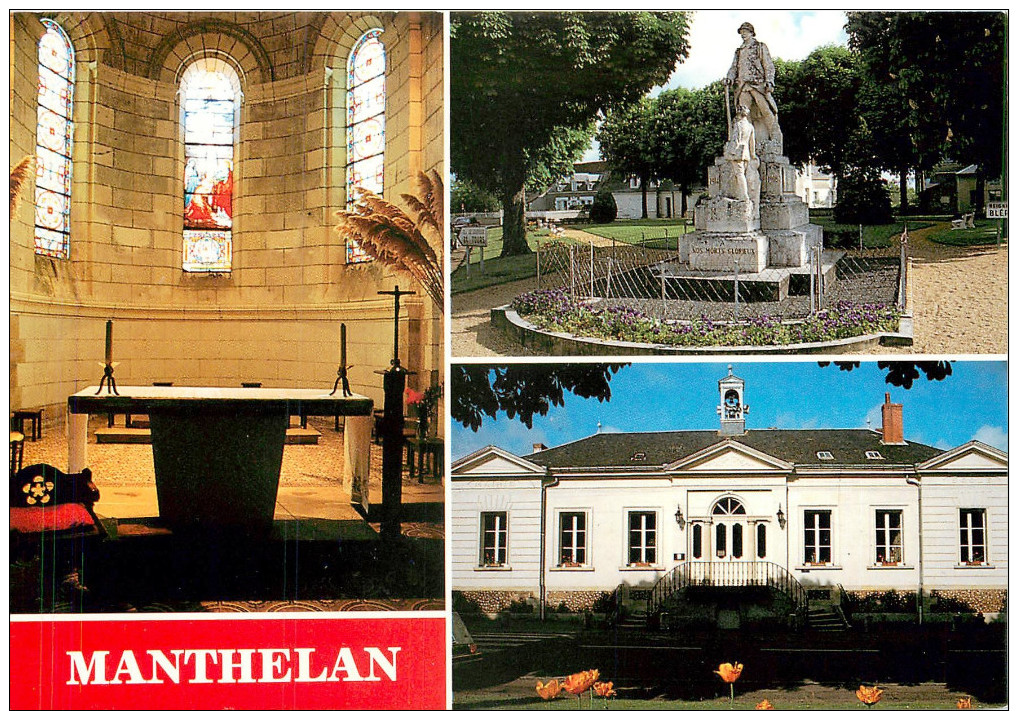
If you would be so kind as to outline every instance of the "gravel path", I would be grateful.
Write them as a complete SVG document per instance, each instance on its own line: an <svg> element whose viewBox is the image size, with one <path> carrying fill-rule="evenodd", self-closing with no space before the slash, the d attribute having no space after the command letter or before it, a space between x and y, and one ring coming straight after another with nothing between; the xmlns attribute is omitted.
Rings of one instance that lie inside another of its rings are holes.
<svg viewBox="0 0 1018 711"><path fill-rule="evenodd" d="M909 348L874 347L872 353L877 355L926 354L1007 354L1007 246L961 247L936 244L925 239L926 229L911 233L911 252L913 259L912 309L915 316L915 344ZM531 279L452 296L452 353L455 357L531 356L543 354L524 347L490 325L490 309L508 303L515 295L536 288L536 281Z"/></svg>

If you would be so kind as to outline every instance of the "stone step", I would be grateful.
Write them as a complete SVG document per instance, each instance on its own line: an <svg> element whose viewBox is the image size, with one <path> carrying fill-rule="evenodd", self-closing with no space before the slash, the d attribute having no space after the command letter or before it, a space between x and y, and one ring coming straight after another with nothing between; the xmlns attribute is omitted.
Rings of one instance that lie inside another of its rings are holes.
<svg viewBox="0 0 1018 711"><path fill-rule="evenodd" d="M97 444L151 444L151 430L147 428L135 427L132 422L132 427L124 427L100 428L95 431ZM321 434L317 429L311 427L305 428L287 428L285 443L289 445L317 445Z"/></svg>

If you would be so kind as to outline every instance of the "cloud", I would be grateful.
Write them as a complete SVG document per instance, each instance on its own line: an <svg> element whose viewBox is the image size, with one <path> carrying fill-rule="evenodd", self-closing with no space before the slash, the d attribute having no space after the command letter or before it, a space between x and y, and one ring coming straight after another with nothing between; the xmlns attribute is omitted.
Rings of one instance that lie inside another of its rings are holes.
<svg viewBox="0 0 1018 711"><path fill-rule="evenodd" d="M867 427L867 421L869 429L882 429L883 425L882 404L880 405L876 405L867 411L866 418L862 424Z"/></svg>
<svg viewBox="0 0 1018 711"><path fill-rule="evenodd" d="M975 433L972 438L996 448L1002 451L1008 451L1008 436L1006 431L1002 428L998 426L988 425L982 425Z"/></svg>
<svg viewBox="0 0 1018 711"><path fill-rule="evenodd" d="M741 41L736 29L746 20L753 24L758 38L767 45L773 57L789 60L802 60L816 47L828 44L844 44L848 41L843 29L846 19L844 12L830 11L791 12L787 11L697 11L693 17L690 32L690 54L686 61L676 67L665 88L700 88L724 76L731 64L734 51Z"/></svg>

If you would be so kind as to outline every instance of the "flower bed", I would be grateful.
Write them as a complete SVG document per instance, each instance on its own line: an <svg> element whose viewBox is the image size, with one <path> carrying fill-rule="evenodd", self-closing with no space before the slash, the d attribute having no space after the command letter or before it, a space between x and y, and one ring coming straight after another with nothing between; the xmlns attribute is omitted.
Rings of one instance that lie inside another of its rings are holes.
<svg viewBox="0 0 1018 711"><path fill-rule="evenodd" d="M510 307L540 329L568 332L573 335L600 339L690 347L703 346L781 345L828 341L875 333L896 331L901 313L896 307L884 304L857 304L843 300L822 311L795 322L785 322L779 317L765 315L733 323L712 321L706 317L687 323L665 321L650 317L630 306L603 305L573 298L563 289L533 291L516 296Z"/></svg>

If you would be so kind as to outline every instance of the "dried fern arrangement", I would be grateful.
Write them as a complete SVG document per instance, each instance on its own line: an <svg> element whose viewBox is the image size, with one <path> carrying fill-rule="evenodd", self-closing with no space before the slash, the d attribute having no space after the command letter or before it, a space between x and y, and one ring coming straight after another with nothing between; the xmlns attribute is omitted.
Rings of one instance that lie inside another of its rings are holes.
<svg viewBox="0 0 1018 711"><path fill-rule="evenodd" d="M411 276L431 297L439 308L444 307L444 281L442 272L441 247L437 253L432 244L442 246L444 231L444 184L439 174L433 170L428 173L420 172L417 177L417 195L402 193L401 197L409 209L409 213L369 191L357 189L356 198L349 209L336 212L338 223L336 229L343 238L356 240L368 255L380 263Z"/></svg>
<svg viewBox="0 0 1018 711"><path fill-rule="evenodd" d="M17 209L19 198L27 178L34 172L35 162L35 157L31 155L27 155L10 171L10 219L13 220Z"/></svg>

